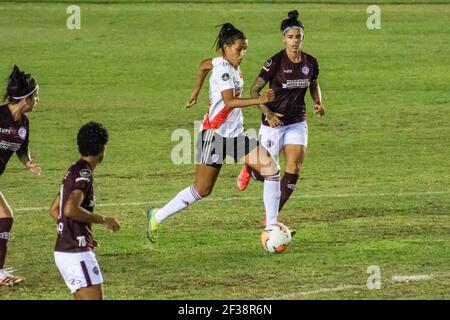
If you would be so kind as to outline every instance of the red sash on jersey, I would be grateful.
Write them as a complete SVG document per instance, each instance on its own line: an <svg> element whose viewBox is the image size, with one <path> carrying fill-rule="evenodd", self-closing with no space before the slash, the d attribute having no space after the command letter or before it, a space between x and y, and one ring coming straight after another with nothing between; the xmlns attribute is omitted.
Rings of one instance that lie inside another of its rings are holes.
<svg viewBox="0 0 450 320"><path fill-rule="evenodd" d="M209 115L210 111L209 109L203 121L203 130L216 129L218 128L225 122L229 115L233 110L233 109L225 107L211 120L209 120Z"/></svg>
<svg viewBox="0 0 450 320"><path fill-rule="evenodd" d="M218 128L225 122L229 115L233 110L232 108L227 108L229 107L224 106L222 110L211 120L209 120L209 117L210 111L209 109L203 121L203 130L216 129ZM239 93L235 95L236 99L240 97L240 93ZM209 99L209 104L211 104L211 102Z"/></svg>

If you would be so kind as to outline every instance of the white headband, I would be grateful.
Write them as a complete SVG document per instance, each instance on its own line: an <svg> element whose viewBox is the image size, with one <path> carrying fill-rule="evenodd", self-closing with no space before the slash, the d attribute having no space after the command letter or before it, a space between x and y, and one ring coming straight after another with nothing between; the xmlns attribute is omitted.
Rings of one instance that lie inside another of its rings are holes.
<svg viewBox="0 0 450 320"><path fill-rule="evenodd" d="M298 26L291 26L289 27L288 27L283 30L283 34L285 33L290 29L298 29L302 30L303 33L304 31L304 29L302 27Z"/></svg>
<svg viewBox="0 0 450 320"><path fill-rule="evenodd" d="M11 97L16 100L20 100L27 97L31 95L39 89L39 87L37 84L36 87L29 93L25 95L17 97Z"/></svg>

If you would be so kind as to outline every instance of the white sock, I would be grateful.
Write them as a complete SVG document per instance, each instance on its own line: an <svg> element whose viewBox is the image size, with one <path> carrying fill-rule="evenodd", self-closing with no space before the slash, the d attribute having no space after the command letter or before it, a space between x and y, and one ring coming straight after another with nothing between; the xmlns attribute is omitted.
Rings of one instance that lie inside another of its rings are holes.
<svg viewBox="0 0 450 320"><path fill-rule="evenodd" d="M162 222L170 216L184 209L196 201L200 200L202 198L195 189L194 186L191 186L186 188L181 191L168 203L162 208L157 211L155 215L155 218L158 223Z"/></svg>
<svg viewBox="0 0 450 320"><path fill-rule="evenodd" d="M275 176L267 177L264 182L264 196L263 196L266 213L266 225L268 226L277 223L277 218L278 212L281 193L280 188L280 175Z"/></svg>

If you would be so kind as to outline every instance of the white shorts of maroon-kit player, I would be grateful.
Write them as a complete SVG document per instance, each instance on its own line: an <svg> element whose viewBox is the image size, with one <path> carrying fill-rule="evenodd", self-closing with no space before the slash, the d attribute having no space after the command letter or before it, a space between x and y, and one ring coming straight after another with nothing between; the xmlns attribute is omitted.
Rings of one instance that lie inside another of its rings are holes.
<svg viewBox="0 0 450 320"><path fill-rule="evenodd" d="M88 251L84 252L77 252L73 253L63 252L54 252L55 263L59 271L63 277L66 284L73 294L74 293L81 288L89 287L93 285L103 284L103 280L101 272L97 261L95 255L92 251Z"/></svg>
<svg viewBox="0 0 450 320"><path fill-rule="evenodd" d="M298 145L304 145L306 149L308 142L308 129L306 121L302 121L304 122L294 123L289 125L274 127L267 126L261 125L259 133L259 140L260 144L266 148L272 155L277 161L279 156L279 155L284 146L289 144Z"/></svg>

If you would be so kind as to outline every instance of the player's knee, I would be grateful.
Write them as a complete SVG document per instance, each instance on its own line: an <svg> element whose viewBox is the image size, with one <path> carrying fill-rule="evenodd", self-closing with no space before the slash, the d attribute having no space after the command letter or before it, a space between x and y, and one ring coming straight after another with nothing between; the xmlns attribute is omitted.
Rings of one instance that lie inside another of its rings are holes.
<svg viewBox="0 0 450 320"><path fill-rule="evenodd" d="M79 290L74 293L74 298L77 300L103 300L103 290L101 285L95 285L88 287L79 289Z"/></svg>
<svg viewBox="0 0 450 320"><path fill-rule="evenodd" d="M270 177L274 176L279 175L280 171L280 167L278 163L278 162L273 159L272 160L269 166L268 166L261 168L261 170L260 174L264 177Z"/></svg>
<svg viewBox="0 0 450 320"><path fill-rule="evenodd" d="M271 175L279 175L281 169L279 164L278 161L276 161L272 156L271 161Z"/></svg>
<svg viewBox="0 0 450 320"><path fill-rule="evenodd" d="M301 165L300 163L288 162L286 162L285 167L285 172L288 172L294 174L299 174Z"/></svg>
<svg viewBox="0 0 450 320"><path fill-rule="evenodd" d="M201 197L204 198L210 195L213 189L213 186L205 186L197 187L196 185L196 190Z"/></svg>

